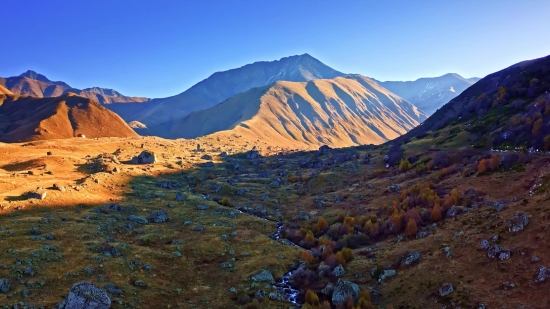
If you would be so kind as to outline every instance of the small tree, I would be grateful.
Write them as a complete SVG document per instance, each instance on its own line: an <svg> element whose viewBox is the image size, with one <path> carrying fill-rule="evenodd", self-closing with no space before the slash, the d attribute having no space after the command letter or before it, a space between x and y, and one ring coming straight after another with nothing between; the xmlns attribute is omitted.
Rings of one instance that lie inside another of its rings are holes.
<svg viewBox="0 0 550 309"><path fill-rule="evenodd" d="M412 217L408 222L407 225L407 234L410 236L415 236L418 232L418 230L416 222Z"/></svg>
<svg viewBox="0 0 550 309"><path fill-rule="evenodd" d="M432 210L431 215L431 221L433 222L437 222L441 220L441 215L440 208L439 204L435 204Z"/></svg>
<svg viewBox="0 0 550 309"><path fill-rule="evenodd" d="M319 305L319 298L317 294L311 290L308 289L305 295L305 302L310 304L313 305Z"/></svg>
<svg viewBox="0 0 550 309"><path fill-rule="evenodd" d="M399 165L399 169L401 172L405 172L410 170L411 168L412 170L412 166L408 159L402 159Z"/></svg>

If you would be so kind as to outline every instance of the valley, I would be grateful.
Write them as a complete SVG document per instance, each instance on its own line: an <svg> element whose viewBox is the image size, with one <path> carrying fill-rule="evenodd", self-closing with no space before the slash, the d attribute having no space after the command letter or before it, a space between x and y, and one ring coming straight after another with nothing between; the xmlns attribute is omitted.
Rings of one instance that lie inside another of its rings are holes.
<svg viewBox="0 0 550 309"><path fill-rule="evenodd" d="M307 309L504 308L546 308L550 306L548 249L550 166L550 56L517 63L478 80L448 74L438 78L397 84L333 70L306 53L270 62L259 62L214 74L179 95L163 99L127 98L114 90L96 87L77 90L32 71L0 82L0 280L0 306L7 308L105 309L110 308L303 308ZM413 102L430 107L426 113Z"/></svg>

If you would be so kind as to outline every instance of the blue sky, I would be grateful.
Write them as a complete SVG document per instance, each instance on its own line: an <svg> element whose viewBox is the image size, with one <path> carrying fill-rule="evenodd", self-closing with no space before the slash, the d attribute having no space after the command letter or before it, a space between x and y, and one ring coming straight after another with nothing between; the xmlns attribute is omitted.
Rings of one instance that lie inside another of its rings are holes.
<svg viewBox="0 0 550 309"><path fill-rule="evenodd" d="M308 53L335 69L350 73L358 73L382 80L410 80L453 72L468 77L482 77L517 62L550 54L549 0L447 0L389 1L259 0L182 1L164 0L153 1L137 0L53 0L49 1L27 0L7 0L0 5L1 55L0 77L9 77L32 69L54 80L62 80L77 88L97 86L116 89L126 95L156 97L163 97L178 94L215 72L238 67L255 61L272 60L291 55Z"/></svg>

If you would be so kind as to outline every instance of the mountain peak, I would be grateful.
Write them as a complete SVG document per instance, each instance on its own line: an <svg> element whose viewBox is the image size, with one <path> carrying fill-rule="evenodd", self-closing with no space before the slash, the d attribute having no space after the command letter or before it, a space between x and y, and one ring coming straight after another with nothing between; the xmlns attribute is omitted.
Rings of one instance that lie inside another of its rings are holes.
<svg viewBox="0 0 550 309"><path fill-rule="evenodd" d="M32 70L27 70L27 71L19 75L19 76L24 77L30 78L30 79L42 81L47 82L51 82L47 77Z"/></svg>
<svg viewBox="0 0 550 309"><path fill-rule="evenodd" d="M34 80L50 83L61 86L69 88L71 87L67 84L63 82L57 81L53 81L47 78L47 77L32 70L27 70L27 71L19 75L21 77L25 77Z"/></svg>

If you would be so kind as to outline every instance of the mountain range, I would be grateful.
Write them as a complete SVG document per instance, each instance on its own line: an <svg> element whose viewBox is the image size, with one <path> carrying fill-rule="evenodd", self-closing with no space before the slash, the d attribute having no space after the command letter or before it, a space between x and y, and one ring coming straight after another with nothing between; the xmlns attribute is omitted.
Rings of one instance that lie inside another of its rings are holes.
<svg viewBox="0 0 550 309"><path fill-rule="evenodd" d="M56 97L72 93L95 101L119 115L141 135L153 135L168 138L193 138L221 131L236 130L244 134L291 144L310 145L327 144L335 146L347 146L372 143L376 144L390 140L410 130L425 120L428 115L475 82L475 79L465 79L456 74L448 74L435 78L425 78L410 82L382 82L357 74L346 74L335 70L308 54L284 57L275 61L260 61L227 71L217 72L183 92L172 97L151 99L140 97L125 96L112 89L96 87L76 89L61 81L52 81L45 76L30 70L18 76L0 79L0 92L33 97Z"/></svg>
<svg viewBox="0 0 550 309"><path fill-rule="evenodd" d="M427 78L421 78L414 81L384 81L386 82L376 81L383 87L409 101L428 114L433 114L439 108L461 93L469 87L479 80L479 78L465 78L455 73L449 73L439 77Z"/></svg>
<svg viewBox="0 0 550 309"><path fill-rule="evenodd" d="M397 137L412 129L426 119L427 115L408 102L388 91L369 78L359 75L346 75L330 79L316 79L305 82L280 81L239 94L209 109L191 113L183 119L174 123L168 137L181 137L191 138L228 130L245 136L250 140L266 140L280 144L320 145L325 144L342 147L351 145L372 144L379 144Z"/></svg>

